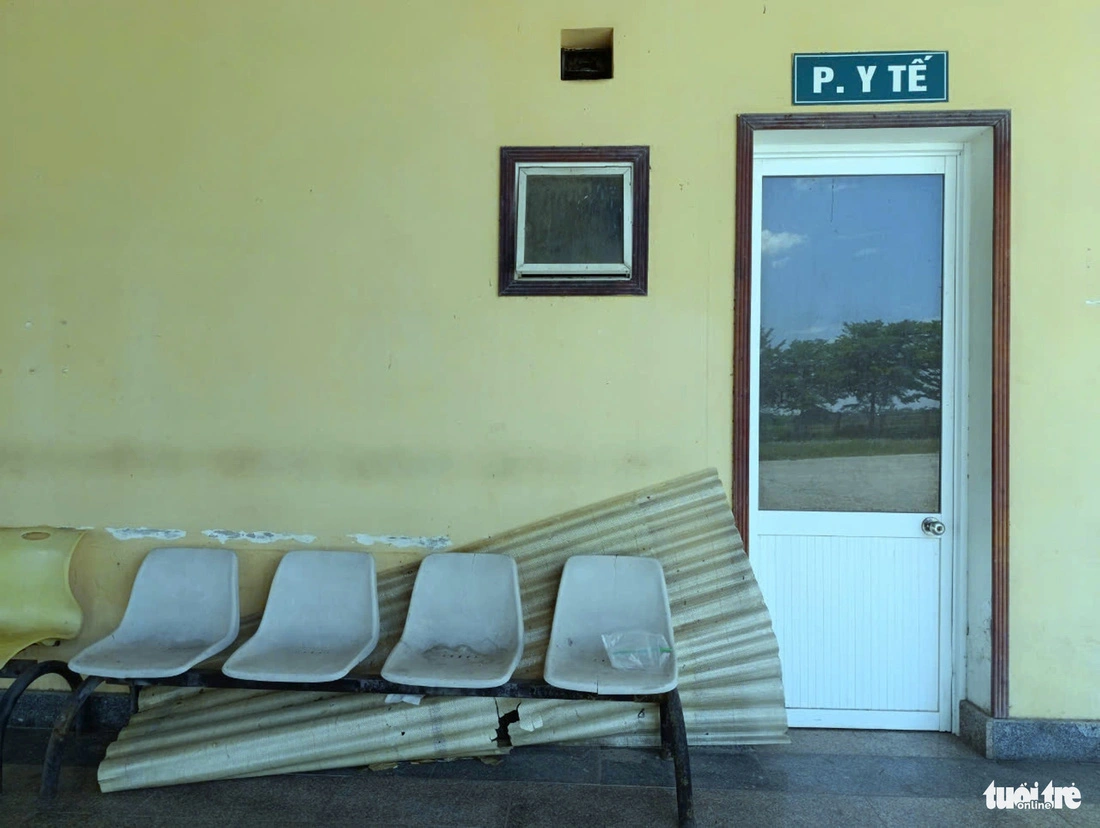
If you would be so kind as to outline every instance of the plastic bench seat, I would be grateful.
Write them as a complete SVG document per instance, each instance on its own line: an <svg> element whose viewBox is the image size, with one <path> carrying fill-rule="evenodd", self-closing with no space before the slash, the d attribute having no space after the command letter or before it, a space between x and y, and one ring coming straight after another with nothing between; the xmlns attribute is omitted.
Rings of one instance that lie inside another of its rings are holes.
<svg viewBox="0 0 1100 828"><path fill-rule="evenodd" d="M24 648L40 642L74 638L82 626L82 611L70 588L69 571L72 554L83 533L79 530L44 528L0 528L0 615L0 665L4 664Z"/></svg>
<svg viewBox="0 0 1100 828"><path fill-rule="evenodd" d="M86 675L114 678L157 678L177 675L219 652L233 642L239 631L238 566L236 554L231 550L191 548L162 548L151 551L140 565L121 624L111 634L87 647L69 661L70 670Z"/></svg>
<svg viewBox="0 0 1100 828"><path fill-rule="evenodd" d="M516 563L506 555L474 553L436 553L424 558L417 574L401 639L390 654L381 670L383 678L398 684L455 688L495 688L508 681L521 658L523 647L523 621Z"/></svg>
<svg viewBox="0 0 1100 828"><path fill-rule="evenodd" d="M564 689L609 694L654 694L667 692L676 687L678 678L670 610L663 570L659 562L651 558L624 556L575 556L566 561L561 578L545 663L544 678L551 685ZM618 669L612 666L602 636L620 631L659 634L667 643L667 657L655 659L651 669Z"/></svg>
<svg viewBox="0 0 1100 828"><path fill-rule="evenodd" d="M222 669L227 676L248 680L294 682L326 682L342 678L375 648L379 635L379 615L375 563L372 554L363 552L316 551L290 551L281 560L271 585L263 617L256 634L230 656Z"/></svg>

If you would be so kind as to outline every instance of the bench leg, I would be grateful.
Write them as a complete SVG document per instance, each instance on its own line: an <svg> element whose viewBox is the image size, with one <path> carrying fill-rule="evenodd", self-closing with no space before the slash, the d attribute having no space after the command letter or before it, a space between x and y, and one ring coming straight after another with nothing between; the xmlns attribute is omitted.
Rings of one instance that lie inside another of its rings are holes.
<svg viewBox="0 0 1100 828"><path fill-rule="evenodd" d="M40 797L44 799L51 799L55 797L58 789L63 752L73 725L87 700L104 679L97 677L88 677L82 681L70 696L68 701L55 720L44 761Z"/></svg>
<svg viewBox="0 0 1100 828"><path fill-rule="evenodd" d="M0 698L0 791L2 791L3 767L3 752L6 730L19 698L32 683L44 675L56 674L66 679L72 689L80 682L79 676L69 670L65 663L57 660L34 664L19 674Z"/></svg>
<svg viewBox="0 0 1100 828"><path fill-rule="evenodd" d="M678 690L674 689L661 697L660 708L660 728L663 754L671 754L674 764L679 824L680 828L694 828L695 824L692 786L689 755L685 724Z"/></svg>

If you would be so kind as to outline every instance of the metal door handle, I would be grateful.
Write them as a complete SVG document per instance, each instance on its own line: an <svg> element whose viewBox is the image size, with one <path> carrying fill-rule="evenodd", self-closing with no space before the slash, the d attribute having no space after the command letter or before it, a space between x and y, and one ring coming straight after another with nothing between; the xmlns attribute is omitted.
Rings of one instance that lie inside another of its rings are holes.
<svg viewBox="0 0 1100 828"><path fill-rule="evenodd" d="M921 524L922 531L929 536L938 537L945 534L946 528L943 522L933 517L926 517Z"/></svg>

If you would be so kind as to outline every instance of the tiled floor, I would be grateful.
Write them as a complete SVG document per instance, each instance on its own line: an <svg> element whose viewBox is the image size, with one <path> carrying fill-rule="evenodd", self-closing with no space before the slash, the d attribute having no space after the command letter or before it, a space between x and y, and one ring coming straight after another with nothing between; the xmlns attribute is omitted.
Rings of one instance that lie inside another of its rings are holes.
<svg viewBox="0 0 1100 828"><path fill-rule="evenodd" d="M324 825L339 826L675 826L677 814L671 767L652 751L620 748L518 748L494 765L475 760L400 766L390 771L354 770L206 783L151 790L102 794L96 789L94 765L103 750L105 739L85 735L62 774L62 793L51 803L39 803L36 796L45 731L11 730L0 805L0 826L222 826ZM699 826L956 826L1014 824L1044 826L1100 826L1100 764L987 761L946 734L792 730L790 745L749 748L694 748L691 753L697 819ZM1001 812L987 810L982 793L993 779L999 784L1076 784L1084 802L1078 810Z"/></svg>

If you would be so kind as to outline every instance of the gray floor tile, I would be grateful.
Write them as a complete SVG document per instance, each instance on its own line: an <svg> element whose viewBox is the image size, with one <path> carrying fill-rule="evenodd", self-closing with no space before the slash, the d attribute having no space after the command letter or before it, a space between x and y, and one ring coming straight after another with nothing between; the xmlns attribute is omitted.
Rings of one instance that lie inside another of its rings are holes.
<svg viewBox="0 0 1100 828"><path fill-rule="evenodd" d="M989 783L989 768L984 761L911 757L872 757L853 755L787 755L767 754L759 756L764 782L761 789L787 792L878 796L977 797Z"/></svg>
<svg viewBox="0 0 1100 828"><path fill-rule="evenodd" d="M225 824L224 828L272 828L286 826L293 826L297 828L307 826L314 826L318 828L341 828L341 826L354 826L354 828L452 828L446 823L402 822L385 821L379 822L372 821L367 822L357 819L350 819L346 821L335 821L328 819L322 822L315 819L311 821L291 820L282 820L274 821L271 814L249 814L239 818L235 823Z"/></svg>
<svg viewBox="0 0 1100 828"><path fill-rule="evenodd" d="M517 747L497 761L487 763L477 759L468 759L436 763L432 779L464 779L497 782L535 782L593 784L598 782L600 777L600 749L564 746L559 748L531 747ZM671 778L671 763L668 772Z"/></svg>
<svg viewBox="0 0 1100 828"><path fill-rule="evenodd" d="M759 755L754 752L738 753L728 753L709 748L691 751L690 758L693 780L697 787L718 789L757 790L775 787L777 780L769 779L767 771Z"/></svg>
<svg viewBox="0 0 1100 828"><path fill-rule="evenodd" d="M0 826L15 826L20 825L32 817L35 812L35 803L34 796L4 793L0 795Z"/></svg>
<svg viewBox="0 0 1100 828"><path fill-rule="evenodd" d="M49 742L50 730L31 728L9 727L5 735L4 757L5 763L37 765L41 766ZM87 731L71 735L63 754L64 764L70 765L97 766L104 756L107 746L117 738L115 731Z"/></svg>
<svg viewBox="0 0 1100 828"><path fill-rule="evenodd" d="M754 789L767 786L757 755L749 751L724 751L698 747L690 752L690 762L694 784L698 787L729 789ZM637 785L673 788L675 779L673 761L661 759L658 751L650 749L604 748L601 754L600 784L609 785Z"/></svg>
<svg viewBox="0 0 1100 828"><path fill-rule="evenodd" d="M93 817L91 821L83 824L92 828L185 828L192 825L196 828L234 828L242 822L243 814L235 812L189 814L184 811L166 814L149 815L139 810L116 815ZM262 815L268 826L293 823L282 823L277 815L270 812Z"/></svg>
<svg viewBox="0 0 1100 828"><path fill-rule="evenodd" d="M387 777L374 774L348 778L339 793L320 814L319 825L360 825L366 823L431 825L500 827L505 824L509 797L527 784L432 779L428 780Z"/></svg>
<svg viewBox="0 0 1100 828"><path fill-rule="evenodd" d="M6 761L3 768L3 795L12 794L29 794L38 792L41 780L41 766L34 764L17 764Z"/></svg>
<svg viewBox="0 0 1100 828"><path fill-rule="evenodd" d="M245 815L239 812L226 811L216 814L204 813L200 815L192 815L182 812L165 815L158 815L155 819L139 810L123 816L121 820L106 819L92 824L104 828L115 828L119 826L127 828L233 828L244 823ZM268 812L264 814L254 814L253 817L260 817L265 820L268 827L295 823L282 821L279 815ZM253 825L262 824L257 821Z"/></svg>
<svg viewBox="0 0 1100 828"><path fill-rule="evenodd" d="M1094 804L1083 803L1077 810L1060 810L1055 813L1067 824L1073 826L1080 826L1080 828L1100 828L1100 800Z"/></svg>
<svg viewBox="0 0 1100 828"><path fill-rule="evenodd" d="M60 796L76 796L99 793L96 767L72 766L63 765L58 780L58 790ZM40 769L36 769L39 776L38 783L35 787L36 791L41 782Z"/></svg>
<svg viewBox="0 0 1100 828"><path fill-rule="evenodd" d="M87 828L90 824L89 818L85 815L68 812L64 813L50 813L40 812L31 815L22 822L12 823L12 825L25 826L32 826L46 828L77 828L81 826Z"/></svg>
<svg viewBox="0 0 1100 828"><path fill-rule="evenodd" d="M39 806L65 811L71 811L89 813L113 813L140 807L145 803L149 796L149 791L145 790L125 791L105 794L90 786L82 790L65 792L64 788L54 800L45 801L39 800Z"/></svg>
<svg viewBox="0 0 1100 828"><path fill-rule="evenodd" d="M18 802L21 810L41 821L53 815L63 822L73 816L80 816L87 822L99 817L122 814L141 804L148 796L148 791L129 791L106 796L99 792L94 767L62 767L58 796L51 800L40 800L38 796L42 772L38 766L24 765L4 765L4 792L0 797L0 815L4 815L13 803ZM6 817L0 816L0 825L6 825Z"/></svg>
<svg viewBox="0 0 1100 828"><path fill-rule="evenodd" d="M40 765L14 765L6 763L4 767L4 791L12 793L37 794L40 788L42 779L42 770ZM75 767L66 765L62 767L59 779L59 792L63 794L78 794L98 791L96 780L96 769L92 767Z"/></svg>
<svg viewBox="0 0 1100 828"><path fill-rule="evenodd" d="M642 787L580 785L528 784L514 787L508 814L507 828L596 828L600 826L675 826L677 822L677 808L675 794L672 790Z"/></svg>
<svg viewBox="0 0 1100 828"><path fill-rule="evenodd" d="M216 826L227 828L279 825L372 826L557 826L676 825L673 765L650 748L519 747L495 765L472 760L399 766L391 770L347 769L103 794L98 791L94 769L78 754L67 754L58 798L50 803L39 802L40 761L10 763L5 768L5 793L0 798L0 825L99 826ZM791 747L699 747L691 755L699 824L752 826L1001 825L1100 826L1100 764L987 761L942 734L822 731L794 731ZM994 779L999 784L1032 783L1077 784L1085 802L1077 811L988 811L981 794ZM21 756L30 757L45 743L43 734L22 734ZM87 740L86 756L95 749L94 740Z"/></svg>
<svg viewBox="0 0 1100 828"><path fill-rule="evenodd" d="M342 796L349 783L349 778L290 775L219 781L164 787L150 790L140 809L156 825L181 813L190 813L200 820L215 820L237 812L276 815L288 821L313 819L330 808L333 800Z"/></svg>
<svg viewBox="0 0 1100 828"><path fill-rule="evenodd" d="M695 805L698 828L707 828L721 826L751 826L755 828L824 828L830 826L869 828L884 825L870 798L864 797L747 791L704 790L695 792Z"/></svg>
<svg viewBox="0 0 1100 828"><path fill-rule="evenodd" d="M974 758L980 755L952 734L905 731L861 731L802 728L789 730L790 744L753 746L753 750L763 753L816 754L854 754L872 756L946 758Z"/></svg>
<svg viewBox="0 0 1100 828"><path fill-rule="evenodd" d="M30 813L28 823L38 825L58 825L81 824L86 826L101 825L140 825L143 819L138 815L142 801L141 797L114 799L98 794L85 793L75 797L60 796L52 801L34 801Z"/></svg>
<svg viewBox="0 0 1100 828"><path fill-rule="evenodd" d="M606 785L623 785L673 788L674 784L674 770L671 760L663 760L656 749L616 748L602 748L599 755L599 783Z"/></svg>
<svg viewBox="0 0 1100 828"><path fill-rule="evenodd" d="M1100 804L1100 763L1041 762L1028 760L1000 761L987 763L990 769L991 778L1004 779L1003 784L1018 784L1024 782L1044 784L1051 780L1057 785L1076 785L1082 793L1082 802Z"/></svg>
<svg viewBox="0 0 1100 828"><path fill-rule="evenodd" d="M281 815L277 816L265 811L247 812L236 817L235 821L222 823L223 828L273 828L285 826L292 826L296 828L304 828L304 826L316 826L320 828L332 828L340 824L327 819L323 820L316 816L307 819L293 815L285 816ZM355 822L356 828L368 828L379 823Z"/></svg>

